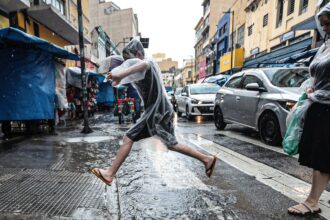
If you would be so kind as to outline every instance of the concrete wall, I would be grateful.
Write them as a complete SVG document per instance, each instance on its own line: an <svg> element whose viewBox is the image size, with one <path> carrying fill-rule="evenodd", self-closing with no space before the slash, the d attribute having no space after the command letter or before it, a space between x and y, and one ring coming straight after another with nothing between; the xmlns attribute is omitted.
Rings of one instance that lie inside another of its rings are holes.
<svg viewBox="0 0 330 220"><path fill-rule="evenodd" d="M245 35L245 42L244 46L245 50L245 57L251 57L251 50L252 50L258 47L260 52L267 52L271 51L271 48L281 44L281 37L292 30L292 27L314 16L316 11L316 4L317 0L309 0L307 11L305 13L301 13L301 8L302 0L295 0L295 5L294 12L288 16L288 12L289 0L284 1L283 16L282 24L279 26L277 25L278 15L278 0L269 1L261 0L256 0L257 8L253 11L247 10L246 14ZM310 33L311 38L314 34L314 30L308 30L306 31L295 31L295 37ZM268 25L263 28L263 17L268 13ZM248 27L253 24L253 34L250 36L248 36ZM287 46L290 42L285 42L284 45Z"/></svg>
<svg viewBox="0 0 330 220"><path fill-rule="evenodd" d="M210 37L214 36L217 30L217 26L218 22L223 15L223 12L228 11L228 10L232 5L235 1L236 0L210 0L210 24L209 37Z"/></svg>
<svg viewBox="0 0 330 220"><path fill-rule="evenodd" d="M177 61L173 61L170 59L167 60L165 60L158 62L157 62L162 72L168 72L171 68L175 67L176 70L178 67L178 63Z"/></svg>
<svg viewBox="0 0 330 220"><path fill-rule="evenodd" d="M97 26L101 26L104 30L114 42L116 44L123 42L125 37L126 38L134 37L138 35L138 23L137 16L133 12L132 8L120 10L110 11L106 12L106 9L113 7L111 2L98 3L100 2L95 0L90 0L89 3L90 8L90 12L93 16L91 18L91 27L93 28ZM120 43L117 48L121 52L125 44L124 43ZM125 39L126 43L130 40Z"/></svg>

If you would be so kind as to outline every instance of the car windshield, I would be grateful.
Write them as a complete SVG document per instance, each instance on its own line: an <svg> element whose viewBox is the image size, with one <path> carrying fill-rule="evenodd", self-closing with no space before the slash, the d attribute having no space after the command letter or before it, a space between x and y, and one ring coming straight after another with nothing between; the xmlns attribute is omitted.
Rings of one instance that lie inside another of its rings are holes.
<svg viewBox="0 0 330 220"><path fill-rule="evenodd" d="M217 92L220 88L221 87L215 84L213 85L207 85L193 86L190 88L190 92L192 95L197 94L216 94Z"/></svg>
<svg viewBox="0 0 330 220"><path fill-rule="evenodd" d="M177 88L175 91L175 95L177 95L181 93L182 88Z"/></svg>
<svg viewBox="0 0 330 220"><path fill-rule="evenodd" d="M302 83L310 77L309 71L306 69L267 69L269 70L264 70L265 73L268 78L274 86L281 87L300 87Z"/></svg>

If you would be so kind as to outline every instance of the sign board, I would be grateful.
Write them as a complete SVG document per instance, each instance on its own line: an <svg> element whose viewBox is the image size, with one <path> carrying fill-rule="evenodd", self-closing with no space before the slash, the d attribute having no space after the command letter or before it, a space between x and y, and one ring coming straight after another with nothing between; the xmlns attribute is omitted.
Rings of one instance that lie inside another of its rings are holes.
<svg viewBox="0 0 330 220"><path fill-rule="evenodd" d="M252 49L250 52L251 56L252 55L258 54L260 50L258 46L257 48Z"/></svg>
<svg viewBox="0 0 330 220"><path fill-rule="evenodd" d="M286 41L295 37L295 32L293 31L289 31L291 32L288 32L282 35L280 39L281 42Z"/></svg>

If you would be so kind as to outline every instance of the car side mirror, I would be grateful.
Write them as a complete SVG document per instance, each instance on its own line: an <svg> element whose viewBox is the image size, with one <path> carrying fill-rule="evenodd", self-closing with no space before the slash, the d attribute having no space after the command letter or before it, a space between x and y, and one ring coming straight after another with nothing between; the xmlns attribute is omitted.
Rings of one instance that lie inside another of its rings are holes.
<svg viewBox="0 0 330 220"><path fill-rule="evenodd" d="M254 91L264 92L267 90L263 87L261 87L257 84L259 83L250 83L246 85L245 89L247 90Z"/></svg>
<svg viewBox="0 0 330 220"><path fill-rule="evenodd" d="M185 96L187 96L187 94L188 93L184 92L180 95Z"/></svg>

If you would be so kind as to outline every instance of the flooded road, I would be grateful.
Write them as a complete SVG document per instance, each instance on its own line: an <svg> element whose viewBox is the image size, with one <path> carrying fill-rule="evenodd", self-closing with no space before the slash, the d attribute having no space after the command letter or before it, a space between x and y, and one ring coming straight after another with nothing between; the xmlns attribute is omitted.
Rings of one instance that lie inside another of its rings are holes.
<svg viewBox="0 0 330 220"><path fill-rule="evenodd" d="M278 219L296 219L286 214L286 208L294 204L297 199L273 186L269 179L274 177L265 172L271 168L269 172L279 178L275 171L284 172L294 177L296 182L303 181L308 184L310 180L310 172L297 165L296 158L289 158L275 150L264 148L253 131L234 127L222 132L216 131L212 119L198 118L194 121L178 118L176 124L176 132L181 142L215 155L219 158L214 175L211 179L206 177L204 168L201 162L168 150L157 138L146 139L135 144L131 153L120 169L111 187L107 187L93 175L88 172L91 167L105 167L110 165L114 159L122 136L129 127L128 124L119 125L112 117L98 116L91 123L94 132L85 136L80 133L82 128L80 124L72 123L65 128L59 128L55 136L41 135L0 143L0 219L52 219L56 218L87 219ZM239 166L244 163L243 157L266 166L259 172L252 162L244 167L252 170L245 170ZM243 161L234 161L229 155L233 155ZM323 219L321 216L312 219Z"/></svg>

